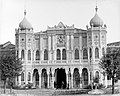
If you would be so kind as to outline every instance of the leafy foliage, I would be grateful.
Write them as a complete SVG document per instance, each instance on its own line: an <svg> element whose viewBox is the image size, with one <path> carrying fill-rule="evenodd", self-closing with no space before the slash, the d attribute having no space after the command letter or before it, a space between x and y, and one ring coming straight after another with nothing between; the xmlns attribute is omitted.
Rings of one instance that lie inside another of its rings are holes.
<svg viewBox="0 0 120 96"><path fill-rule="evenodd" d="M20 71L22 70L22 64L21 60L16 57L13 55L12 56L8 55L3 55L0 59L0 67L2 78L0 79L5 80L8 78L14 78L19 75L20 75Z"/></svg>
<svg viewBox="0 0 120 96"><path fill-rule="evenodd" d="M8 82L9 85L12 91L12 85L13 87L14 80L16 76L20 75L20 73L22 70L22 64L21 59L18 58L14 55L16 54L12 52L8 52L8 54L5 54L0 57L0 65L1 79L2 80L4 81L4 93L6 93L5 89L6 91L6 83Z"/></svg>
<svg viewBox="0 0 120 96"><path fill-rule="evenodd" d="M120 70L120 48L115 49L117 48L114 49L114 47L112 50L108 50L107 54L104 55L101 59L99 65L100 63L100 66L107 74L108 75L112 78L112 94L114 94L114 83L118 78L119 80Z"/></svg>
<svg viewBox="0 0 120 96"><path fill-rule="evenodd" d="M119 67L120 69L120 59L119 61L120 57L120 50L111 50L113 51L109 51L109 53L105 54L101 59L99 65L100 63L100 66L107 74L108 75L112 77L113 76L116 74L116 75L119 74L120 70Z"/></svg>

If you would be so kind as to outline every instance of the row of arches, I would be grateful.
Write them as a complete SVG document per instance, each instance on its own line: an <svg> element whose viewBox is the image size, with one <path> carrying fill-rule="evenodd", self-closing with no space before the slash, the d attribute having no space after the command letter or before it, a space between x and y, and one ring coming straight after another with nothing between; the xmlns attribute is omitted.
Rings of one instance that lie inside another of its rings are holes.
<svg viewBox="0 0 120 96"><path fill-rule="evenodd" d="M83 68L81 73L80 71L79 73L79 69L78 68L74 68L74 70L72 74L70 68L69 69L69 70L66 74L66 70L62 68L59 68L55 69L55 71L53 75L51 70L50 68L49 72L46 71L49 71L44 68L43 68L40 74L38 71L38 69L34 69L33 72L33 73L32 75L29 71L28 73L28 77L27 77L28 79L26 80L31 81L31 75L32 77L32 81L34 84L34 86L40 86L42 88L52 88L50 87L54 86L54 88L59 89L64 89L69 87L70 88L80 88L80 84L82 84L82 87L87 86L89 83L90 76L89 76L90 74L88 70L86 69L88 68ZM95 77L96 82L99 82L99 72L97 71L96 70ZM25 76L24 72L22 72L21 77L21 81L24 81L26 77Z"/></svg>
<svg viewBox="0 0 120 96"><path fill-rule="evenodd" d="M66 49L64 49L63 48L62 53L60 49L57 49L56 52L56 60L62 60L60 59L65 60L67 59L66 55L67 57L66 53ZM88 59L88 49L87 48L83 48L83 59ZM79 51L76 47L74 54L74 59L76 60L80 58L79 55ZM95 58L99 58L99 49L97 46L95 49ZM44 60L48 60L48 51L46 48L44 51ZM40 52L38 49L35 54L36 58L35 60L40 60ZM25 57L25 53L23 49L21 52L21 58L24 59ZM31 52L32 51L28 50L28 60L31 60ZM92 58L92 50L90 47L89 50L90 58ZM102 49L102 55L106 54L105 53L105 49L103 47Z"/></svg>

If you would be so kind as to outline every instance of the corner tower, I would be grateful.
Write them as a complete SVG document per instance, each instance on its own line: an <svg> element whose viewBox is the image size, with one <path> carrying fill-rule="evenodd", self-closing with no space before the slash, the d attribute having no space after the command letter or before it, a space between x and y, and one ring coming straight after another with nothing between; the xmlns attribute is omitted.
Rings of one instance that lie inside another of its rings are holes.
<svg viewBox="0 0 120 96"><path fill-rule="evenodd" d="M90 26L91 27L87 26L87 39L89 56L89 62L91 66L91 71L93 76L97 75L96 74L96 72L99 72L99 76L100 74L99 64L98 64L101 57L105 54L106 50L106 36L107 32L106 30L106 26L103 21L98 15L98 9L97 5L95 9L95 13L94 17L90 20Z"/></svg>
<svg viewBox="0 0 120 96"><path fill-rule="evenodd" d="M24 70L23 75L24 80L23 78L23 81L21 77L21 79L20 86L23 82L27 83L27 79L24 78L24 77L27 77L27 73L28 75L27 71L28 73L30 69L31 71L31 66L29 65L32 65L32 61L34 56L33 54L34 38L33 28L32 26L26 18L26 9L24 12L24 16L23 20L19 23L19 28L15 29L16 33L15 35L16 41L15 39L16 44L15 49L16 47L16 53L19 59L20 57L24 63L23 64L23 72Z"/></svg>

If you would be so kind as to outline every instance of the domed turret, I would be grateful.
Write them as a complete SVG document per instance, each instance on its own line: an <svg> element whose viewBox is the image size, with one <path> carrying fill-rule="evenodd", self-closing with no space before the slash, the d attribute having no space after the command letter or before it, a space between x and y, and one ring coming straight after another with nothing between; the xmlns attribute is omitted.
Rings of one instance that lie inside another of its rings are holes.
<svg viewBox="0 0 120 96"><path fill-rule="evenodd" d="M24 16L23 20L19 23L19 27L22 29L33 29L31 25L26 18L26 9L24 12Z"/></svg>
<svg viewBox="0 0 120 96"><path fill-rule="evenodd" d="M90 21L90 26L96 27L103 26L103 20L98 16L97 11L98 9L96 5L95 11L96 9L96 14L95 15Z"/></svg>

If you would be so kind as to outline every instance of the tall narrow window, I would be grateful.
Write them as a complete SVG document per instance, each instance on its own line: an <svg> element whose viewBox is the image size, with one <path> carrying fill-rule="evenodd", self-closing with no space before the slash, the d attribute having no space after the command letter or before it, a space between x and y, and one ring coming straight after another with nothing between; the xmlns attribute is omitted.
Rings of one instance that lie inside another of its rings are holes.
<svg viewBox="0 0 120 96"><path fill-rule="evenodd" d="M31 60L31 52L32 51L28 50L28 60Z"/></svg>
<svg viewBox="0 0 120 96"><path fill-rule="evenodd" d="M24 81L24 73L22 71L21 76L21 81Z"/></svg>
<svg viewBox="0 0 120 96"><path fill-rule="evenodd" d="M61 53L59 49L57 49L57 60L61 60Z"/></svg>
<svg viewBox="0 0 120 96"><path fill-rule="evenodd" d="M17 58L20 58L18 57L19 55L18 51L19 53L19 51L17 49L16 54Z"/></svg>
<svg viewBox="0 0 120 96"><path fill-rule="evenodd" d="M103 47L102 49L102 55L106 54L105 53L105 49Z"/></svg>
<svg viewBox="0 0 120 96"><path fill-rule="evenodd" d="M92 58L92 49L91 48L89 49L90 59Z"/></svg>
<svg viewBox="0 0 120 96"><path fill-rule="evenodd" d="M79 59L79 50L77 49L75 49L75 59Z"/></svg>
<svg viewBox="0 0 120 96"><path fill-rule="evenodd" d="M63 49L62 52L62 60L66 60L66 49Z"/></svg>
<svg viewBox="0 0 120 96"><path fill-rule="evenodd" d="M48 52L45 48L44 53L44 60L48 60Z"/></svg>
<svg viewBox="0 0 120 96"><path fill-rule="evenodd" d="M21 59L24 59L25 58L24 54L24 50L22 50L21 53Z"/></svg>
<svg viewBox="0 0 120 96"><path fill-rule="evenodd" d="M83 59L88 59L88 53L86 48L84 48L83 51Z"/></svg>
<svg viewBox="0 0 120 96"><path fill-rule="evenodd" d="M95 58L99 58L99 50L96 46L95 51Z"/></svg>
<svg viewBox="0 0 120 96"><path fill-rule="evenodd" d="M38 49L36 52L36 60L40 60L40 53Z"/></svg>

